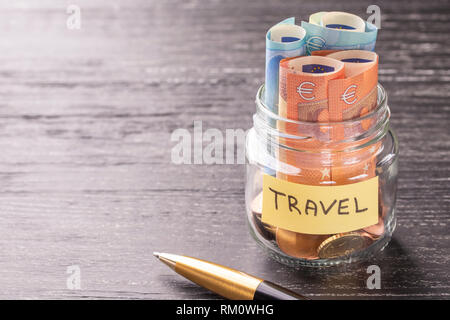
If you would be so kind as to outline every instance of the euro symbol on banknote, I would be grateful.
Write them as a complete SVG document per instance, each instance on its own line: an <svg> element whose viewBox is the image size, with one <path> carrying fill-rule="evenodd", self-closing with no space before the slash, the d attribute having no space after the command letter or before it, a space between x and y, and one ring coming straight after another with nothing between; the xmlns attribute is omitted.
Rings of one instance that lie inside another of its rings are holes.
<svg viewBox="0 0 450 320"><path fill-rule="evenodd" d="M355 103L357 100L356 94L356 90L357 86L353 84L354 85L350 85L344 92L341 97L341 101L342 99L345 103L350 105L351 104ZM355 89L351 91L348 91L352 89ZM352 101L349 101L350 100Z"/></svg>
<svg viewBox="0 0 450 320"><path fill-rule="evenodd" d="M313 94L313 87L315 87L315 84L311 82L307 81L306 82L302 82L297 88L297 91L300 96L305 100L310 101L308 100L312 100L316 97L315 96L311 94ZM313 96L306 97L305 98L304 94L310 94ZM306 85L310 85L312 88L302 87Z"/></svg>
<svg viewBox="0 0 450 320"><path fill-rule="evenodd" d="M316 36L312 36L314 37L310 37L306 42L306 47L310 53L312 51L321 50L325 45L325 41L322 37Z"/></svg>

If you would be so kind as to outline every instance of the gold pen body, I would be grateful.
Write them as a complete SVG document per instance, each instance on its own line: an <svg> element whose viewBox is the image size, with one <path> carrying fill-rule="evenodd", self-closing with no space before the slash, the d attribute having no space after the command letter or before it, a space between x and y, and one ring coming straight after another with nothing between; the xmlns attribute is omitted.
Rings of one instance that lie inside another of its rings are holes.
<svg viewBox="0 0 450 320"><path fill-rule="evenodd" d="M226 298L236 300L252 300L256 289L263 280L232 269L199 259L183 256L165 253L157 253L157 257L179 274L197 284Z"/></svg>
<svg viewBox="0 0 450 320"><path fill-rule="evenodd" d="M179 274L195 283L228 299L235 300L276 300L285 299L298 300L306 298L291 291L270 282L264 280L233 269L210 262L191 257L165 253L153 253L156 257L170 267Z"/></svg>

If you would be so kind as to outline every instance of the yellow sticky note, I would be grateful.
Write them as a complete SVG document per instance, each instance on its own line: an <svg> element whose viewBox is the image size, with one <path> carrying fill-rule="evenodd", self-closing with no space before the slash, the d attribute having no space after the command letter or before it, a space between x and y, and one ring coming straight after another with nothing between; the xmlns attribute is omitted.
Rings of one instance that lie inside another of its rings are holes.
<svg viewBox="0 0 450 320"><path fill-rule="evenodd" d="M352 231L367 227L378 223L378 176L364 181L346 185L334 186L315 186L298 184L279 179L266 174L263 177L263 199L262 222L291 231L307 234L332 234Z"/></svg>

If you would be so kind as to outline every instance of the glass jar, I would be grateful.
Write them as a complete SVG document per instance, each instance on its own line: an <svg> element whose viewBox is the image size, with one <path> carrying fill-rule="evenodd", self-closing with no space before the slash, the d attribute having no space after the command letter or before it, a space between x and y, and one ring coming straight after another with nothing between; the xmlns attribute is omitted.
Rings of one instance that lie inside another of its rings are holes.
<svg viewBox="0 0 450 320"><path fill-rule="evenodd" d="M380 251L388 244L396 225L395 210L398 156L398 143L395 134L389 127L390 112L384 88L378 84L378 99L376 108L360 118L339 122L325 123L296 121L280 117L264 105L264 85L259 89L256 98L256 112L253 117L254 125L248 133L246 143L247 170L246 185L246 212L251 233L257 242L276 260L289 266L326 266L365 259Z"/></svg>

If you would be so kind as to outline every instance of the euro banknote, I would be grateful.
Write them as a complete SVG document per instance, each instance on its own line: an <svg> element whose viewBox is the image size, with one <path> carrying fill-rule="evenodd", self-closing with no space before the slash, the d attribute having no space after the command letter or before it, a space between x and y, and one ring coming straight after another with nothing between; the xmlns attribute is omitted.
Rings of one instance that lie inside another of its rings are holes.
<svg viewBox="0 0 450 320"><path fill-rule="evenodd" d="M378 55L374 52L359 50L347 50L345 51L340 51L327 55L327 57L338 60L344 63L345 78L338 81L334 81L330 84L329 93L329 117L330 121L340 121L352 119L362 116L376 107L377 97L378 69Z"/></svg>
<svg viewBox="0 0 450 320"><path fill-rule="evenodd" d="M310 54L314 51L319 50L341 50L356 49L374 51L377 37L377 29L375 25L364 21L359 17L355 15L343 12L319 12L309 16L309 22L302 21L301 26L306 30L306 34L305 40L307 53Z"/></svg>
<svg viewBox="0 0 450 320"><path fill-rule="evenodd" d="M374 52L358 50L347 50L332 53L326 56L344 62L345 78L334 82L330 85L329 98L330 121L343 121L362 117L377 107L378 59L378 55ZM336 153L331 170L331 174L334 182L340 185L367 179L375 176L376 164L376 155L380 151L381 143L378 142L368 147L340 153ZM372 126L371 120L362 120L358 126L336 128L333 133L333 139L339 141L348 140L347 137L357 136L361 134ZM339 143L335 148L345 149L349 150L352 146L361 145L362 142L370 140L370 137L356 143L348 142Z"/></svg>
<svg viewBox="0 0 450 320"><path fill-rule="evenodd" d="M266 35L266 59L265 82L265 102L269 109L277 114L278 102L279 65L280 60L288 57L301 56L305 54L305 41L306 31L301 27L295 24L295 18L292 17L280 22L269 29Z"/></svg>
<svg viewBox="0 0 450 320"><path fill-rule="evenodd" d="M373 52L361 50L346 50L332 53L325 56L310 56L289 58L282 60L280 64L279 93L279 115L287 119L314 122L337 122L361 117L375 108L377 100L378 64L378 55Z"/></svg>
<svg viewBox="0 0 450 320"><path fill-rule="evenodd" d="M283 59L280 63L279 108L279 114L282 118L307 122L329 122L328 107L328 83L334 79L340 79L344 77L344 62L326 57L306 56ZM277 177L288 181L312 185L319 185L331 180L331 159L328 154L304 153L298 153L295 149L310 151L315 151L323 146L321 141L329 139L322 137L329 133L319 131L317 126L312 126L280 121L277 129L287 134L307 137L306 139L299 141L281 139L280 142L288 147L284 150L279 150L278 156L282 162L298 168L298 175L286 175L281 172L277 172Z"/></svg>
<svg viewBox="0 0 450 320"><path fill-rule="evenodd" d="M337 183L341 184L350 183L356 176L366 179L374 175L375 165L373 156L376 152L373 148L343 153L318 153L313 151L327 149L331 150L344 149L351 149L351 142L346 142L347 138L357 136L369 128L370 124L361 121L355 126L341 126L339 122L360 117L374 109L377 102L377 80L378 56L374 52L358 50L350 50L331 53L326 56L314 56L290 58L280 61L279 115L284 118L308 123L279 123L278 129L290 135L301 135L309 138L298 141L280 141L293 149L308 150L313 152L304 154L286 149L279 151L280 160L299 169L300 174L293 176L288 176L278 172L277 177L293 182L309 184ZM328 127L314 126L308 125L312 122L338 123Z"/></svg>

